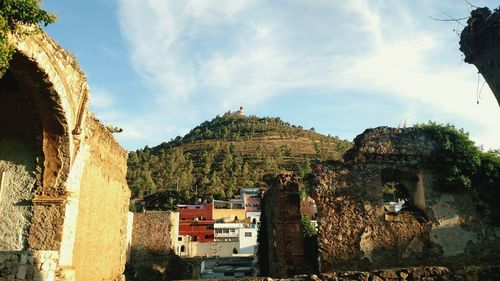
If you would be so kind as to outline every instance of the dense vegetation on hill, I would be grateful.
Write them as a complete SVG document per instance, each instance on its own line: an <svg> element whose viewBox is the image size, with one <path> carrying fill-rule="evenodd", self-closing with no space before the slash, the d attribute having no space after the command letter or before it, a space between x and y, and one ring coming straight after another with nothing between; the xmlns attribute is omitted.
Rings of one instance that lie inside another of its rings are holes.
<svg viewBox="0 0 500 281"><path fill-rule="evenodd" d="M279 172L290 171L302 176L310 172L312 161L337 160L352 145L348 142L341 140L337 137L326 136L316 133L313 128L306 130L299 126L291 125L277 118L249 116L244 116L228 112L196 127L183 137L179 137L152 148L146 147L129 154L127 179L132 192L132 197L136 198L160 191L179 191L176 197L187 201L194 197L214 197L218 199L231 198L238 193L239 187L266 187Z"/></svg>

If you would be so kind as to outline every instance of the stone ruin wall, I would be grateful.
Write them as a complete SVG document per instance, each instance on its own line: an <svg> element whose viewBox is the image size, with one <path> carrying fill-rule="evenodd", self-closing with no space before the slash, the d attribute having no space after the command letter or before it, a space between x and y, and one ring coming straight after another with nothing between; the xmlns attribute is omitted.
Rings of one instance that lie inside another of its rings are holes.
<svg viewBox="0 0 500 281"><path fill-rule="evenodd" d="M478 8L472 11L470 17L467 22L467 24L462 31L460 37L460 50L464 55L464 61L471 64L475 65L488 84L495 96L500 107L500 6L497 9L492 11L487 8Z"/></svg>
<svg viewBox="0 0 500 281"><path fill-rule="evenodd" d="M126 181L127 153L115 141L105 127L93 118L89 117L87 130L90 136L86 145L89 150L82 174L79 198L78 215L76 221L76 234L73 255L73 266L76 270L76 280L108 280L119 279L124 272L126 260L125 251L127 247L126 242L127 223L130 194Z"/></svg>
<svg viewBox="0 0 500 281"><path fill-rule="evenodd" d="M17 49L8 72L0 81L0 123L3 131L0 135L0 177L2 181L0 195L0 280L83 280L122 280L124 268L127 212L130 193L125 178L127 153L116 142L110 133L89 114L87 107L89 96L86 80L75 59L42 32L38 32L32 35L23 37L10 36L9 40Z"/></svg>
<svg viewBox="0 0 500 281"><path fill-rule="evenodd" d="M474 198L470 193L444 193L440 191L431 172L423 168L422 161L431 155L432 150L435 146L434 141L415 128L400 129L382 127L367 130L356 138L354 146L345 156L345 162L324 164L315 169L317 183L313 190L313 196L318 206L319 247L322 272L351 269L361 270L394 267L402 267L427 265L498 264L500 245L500 229L487 224L476 211ZM413 211L405 211L398 214L390 213L385 209L382 188L385 181L401 181L408 188L414 205Z"/></svg>
<svg viewBox="0 0 500 281"><path fill-rule="evenodd" d="M300 189L298 180L294 175L288 174L282 174L277 177L274 184L264 195L264 207L262 215L265 216L265 229L267 233L268 253L269 275L273 277L284 277L296 274L300 274L313 271L307 265L304 254L304 245L301 227L300 198Z"/></svg>
<svg viewBox="0 0 500 281"><path fill-rule="evenodd" d="M175 255L175 249L178 245L178 241L179 213L171 211L146 211L145 213L133 213L132 232L130 246L130 258L127 264L126 276L127 280L152 280L191 279L193 272L188 266L189 262L181 259Z"/></svg>
<svg viewBox="0 0 500 281"><path fill-rule="evenodd" d="M177 236L171 231L175 232L173 228L178 229L179 213L177 212L163 211L146 211L148 212L134 214L133 225L131 249L131 262L138 261L150 257L167 255L172 250L174 250L175 244L177 241Z"/></svg>

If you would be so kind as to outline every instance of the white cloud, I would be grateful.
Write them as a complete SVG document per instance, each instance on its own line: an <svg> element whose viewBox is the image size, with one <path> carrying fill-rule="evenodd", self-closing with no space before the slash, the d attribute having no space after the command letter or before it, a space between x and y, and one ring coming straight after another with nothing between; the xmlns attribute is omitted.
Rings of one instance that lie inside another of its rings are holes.
<svg viewBox="0 0 500 281"><path fill-rule="evenodd" d="M500 113L491 93L486 88L483 94L484 98L480 105L475 104L475 79L473 66L443 64L440 56L445 56L448 44L457 44L458 38L441 34L439 29L430 29L421 23L429 17L398 1L389 2L358 0L333 5L331 1L280 3L272 1L215 1L119 0L119 18L122 32L129 45L132 66L156 94L154 98L158 103L143 118L149 123L145 128L141 123L141 117L130 124L130 138L137 137L146 131L156 136L182 131L175 123L184 129L186 118L195 119L201 108L213 106L216 112L235 108L241 104L256 106L269 99L293 91L302 91L304 100L308 92L318 89L331 94L351 94L356 103L355 92L362 92L383 97L396 97L406 100L408 109L405 118L418 120L431 119L447 122L463 119L477 125L481 128L470 128L472 137L489 147L498 147L496 140L500 138L500 133L494 121L499 119ZM413 103L421 103L435 109L431 115L422 115ZM174 123L170 129L159 127L166 122ZM426 2L427 12L432 2Z"/></svg>
<svg viewBox="0 0 500 281"><path fill-rule="evenodd" d="M91 89L91 93L90 106L93 111L98 111L104 109L104 110L109 109L114 104L113 95L106 90L101 88Z"/></svg>

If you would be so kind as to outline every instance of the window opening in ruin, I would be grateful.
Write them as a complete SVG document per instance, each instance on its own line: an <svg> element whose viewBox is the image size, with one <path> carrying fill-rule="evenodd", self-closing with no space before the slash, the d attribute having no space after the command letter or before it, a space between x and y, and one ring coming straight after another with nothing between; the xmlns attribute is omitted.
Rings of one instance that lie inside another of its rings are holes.
<svg viewBox="0 0 500 281"><path fill-rule="evenodd" d="M408 210L411 203L411 198L410 194L408 190L402 183L398 182L391 181L384 184L382 189L384 201L384 206L386 210L390 212L397 213L401 211Z"/></svg>
<svg viewBox="0 0 500 281"><path fill-rule="evenodd" d="M183 254L185 251L185 245L182 245L180 249L180 250Z"/></svg>
<svg viewBox="0 0 500 281"><path fill-rule="evenodd" d="M417 170L409 171L404 171L396 169L384 169L381 174L382 190L382 194L385 208L388 213L410 212L417 219L427 220L425 201L425 193L422 172Z"/></svg>

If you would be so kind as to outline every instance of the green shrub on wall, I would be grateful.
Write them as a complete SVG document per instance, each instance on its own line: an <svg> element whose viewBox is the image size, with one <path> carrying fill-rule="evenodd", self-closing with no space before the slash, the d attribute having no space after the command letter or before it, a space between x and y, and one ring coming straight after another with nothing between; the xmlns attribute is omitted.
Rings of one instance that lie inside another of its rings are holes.
<svg viewBox="0 0 500 281"><path fill-rule="evenodd" d="M56 21L56 16L41 9L37 0L1 0L0 3L0 77L2 77L6 70L7 70L14 51L14 49L8 42L7 37L9 32L13 32L15 33L19 25L33 25L44 24L45 26Z"/></svg>
<svg viewBox="0 0 500 281"><path fill-rule="evenodd" d="M439 124L432 122L425 124L419 125L427 135L431 136L437 143L437 147L434 151L426 165L440 175L440 185L445 188L450 189L463 189L472 187L472 178L476 173L481 164L480 156L481 152L475 145L473 141L469 139L469 135L461 129L456 129L452 124Z"/></svg>
<svg viewBox="0 0 500 281"><path fill-rule="evenodd" d="M485 152L478 148L463 129L456 129L452 124L438 124L431 121L426 124L421 124L417 126L437 142L437 147L429 159L425 164L427 168L431 169L438 177L438 184L442 187L444 191L453 192L474 192L483 201L489 205L487 213L490 215L492 223L496 224L500 224L500 207L494 200L500 198L500 151L498 150Z"/></svg>

